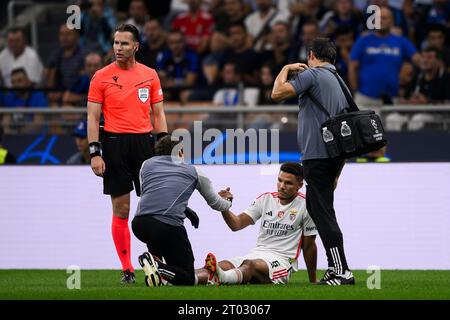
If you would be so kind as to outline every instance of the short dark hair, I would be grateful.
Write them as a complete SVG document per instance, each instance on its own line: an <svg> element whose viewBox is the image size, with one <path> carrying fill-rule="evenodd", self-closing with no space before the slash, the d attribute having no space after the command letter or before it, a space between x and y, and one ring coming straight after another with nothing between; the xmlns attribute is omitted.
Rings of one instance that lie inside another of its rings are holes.
<svg viewBox="0 0 450 320"><path fill-rule="evenodd" d="M11 71L11 76L17 73L23 73L28 79L28 75L25 69L26 68L20 67L16 68Z"/></svg>
<svg viewBox="0 0 450 320"><path fill-rule="evenodd" d="M442 61L443 59L443 55L442 51L438 48L434 46L429 46L422 50L424 51L421 52L433 52L435 53L437 58Z"/></svg>
<svg viewBox="0 0 450 320"><path fill-rule="evenodd" d="M349 35L351 34L354 38L354 30L350 27L346 25L342 25L338 27L337 27L335 31L335 35L334 38L336 38L341 35Z"/></svg>
<svg viewBox="0 0 450 320"><path fill-rule="evenodd" d="M134 41L139 42L140 40L139 31L134 25L130 24L121 24L116 27L115 32L128 32L132 33Z"/></svg>
<svg viewBox="0 0 450 320"><path fill-rule="evenodd" d="M229 33L231 28L236 27L240 28L246 33L247 33L247 29L245 24L242 22L236 21L238 22L233 22L230 24L229 25L227 29L228 35Z"/></svg>
<svg viewBox="0 0 450 320"><path fill-rule="evenodd" d="M175 138L170 135L166 135L158 141L157 142L155 146L155 154L159 156L166 155L172 155L172 152L175 147L182 142L177 138Z"/></svg>
<svg viewBox="0 0 450 320"><path fill-rule="evenodd" d="M311 50L317 59L322 61L327 62L334 64L335 63L336 55L336 47L333 41L332 42L329 38L325 38L319 37L315 39L314 39L310 48L309 49L310 52Z"/></svg>
<svg viewBox="0 0 450 320"><path fill-rule="evenodd" d="M292 174L300 181L304 179L303 167L300 163L294 162L285 162L287 163L283 163L280 168L280 171L287 173Z"/></svg>
<svg viewBox="0 0 450 320"><path fill-rule="evenodd" d="M427 35L431 32L442 32L445 37L447 33L447 28L443 25L435 23L431 24L430 24L427 29Z"/></svg>
<svg viewBox="0 0 450 320"><path fill-rule="evenodd" d="M20 26L15 26L7 29L7 34L21 32L23 36L25 39L25 41L28 41L28 36L27 32L25 28Z"/></svg>

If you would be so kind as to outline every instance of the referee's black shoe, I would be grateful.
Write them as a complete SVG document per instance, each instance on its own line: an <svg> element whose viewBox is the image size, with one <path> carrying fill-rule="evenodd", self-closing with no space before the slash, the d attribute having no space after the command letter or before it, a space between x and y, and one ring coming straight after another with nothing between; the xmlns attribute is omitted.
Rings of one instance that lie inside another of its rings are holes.
<svg viewBox="0 0 450 320"><path fill-rule="evenodd" d="M355 280L352 272L348 270L343 274L337 274L333 271L331 270L327 270L322 280L318 282L318 285L328 285L332 286L347 285L353 285L355 284Z"/></svg>
<svg viewBox="0 0 450 320"><path fill-rule="evenodd" d="M128 269L124 271L122 271L122 276L121 283L124 284L134 284L135 282L135 276L134 272L132 272Z"/></svg>

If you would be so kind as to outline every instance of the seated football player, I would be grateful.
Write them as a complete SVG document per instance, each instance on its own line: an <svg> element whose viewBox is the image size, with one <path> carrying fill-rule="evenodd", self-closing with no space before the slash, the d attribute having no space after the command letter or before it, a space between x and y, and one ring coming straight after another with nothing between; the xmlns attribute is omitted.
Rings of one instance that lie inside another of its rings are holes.
<svg viewBox="0 0 450 320"><path fill-rule="evenodd" d="M250 207L237 216L229 210L222 211L223 218L230 229L236 231L243 229L261 219L260 231L255 248L247 255L224 260L217 262L214 254L210 253L206 256L204 268L196 270L198 284L216 285L223 284L244 284L248 283L271 284L286 284L293 273L298 270L297 261L302 248L310 283L316 283L317 250L315 240L317 232L315 225L307 211L305 197L299 190L303 184L303 167L297 163L284 163L280 169L277 185L278 192L268 192L261 195L254 201ZM233 198L229 189L218 192L224 198Z"/></svg>

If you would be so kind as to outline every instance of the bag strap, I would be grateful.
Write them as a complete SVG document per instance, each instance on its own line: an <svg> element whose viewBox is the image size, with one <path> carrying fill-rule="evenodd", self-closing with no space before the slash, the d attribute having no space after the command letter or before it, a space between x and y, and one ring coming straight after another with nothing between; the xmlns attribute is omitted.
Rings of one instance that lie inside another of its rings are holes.
<svg viewBox="0 0 450 320"><path fill-rule="evenodd" d="M336 70L329 69L327 68L323 68L331 72L336 78L337 79L342 91L343 91L345 97L348 105L348 109L351 111L359 111L359 109L353 99L350 95L346 87L343 83L336 71ZM330 118L332 117L331 116L327 109L308 91L307 90L306 95ZM324 67L319 67L322 68Z"/></svg>
<svg viewBox="0 0 450 320"><path fill-rule="evenodd" d="M359 109L348 91L348 90L341 79L336 70L328 69L329 68L324 68L333 73L336 78L337 79L346 99L350 110L353 111L359 111Z"/></svg>

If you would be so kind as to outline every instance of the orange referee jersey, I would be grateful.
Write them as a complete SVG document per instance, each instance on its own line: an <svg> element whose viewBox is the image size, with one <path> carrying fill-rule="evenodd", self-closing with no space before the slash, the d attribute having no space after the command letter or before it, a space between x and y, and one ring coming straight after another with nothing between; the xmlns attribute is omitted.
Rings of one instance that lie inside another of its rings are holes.
<svg viewBox="0 0 450 320"><path fill-rule="evenodd" d="M150 132L153 128L150 119L150 105L163 101L163 95L159 78L155 70L137 62L131 69L123 70L114 62L97 71L90 82L88 97L88 101L102 104L102 110L105 121L105 131L117 133L143 133Z"/></svg>

